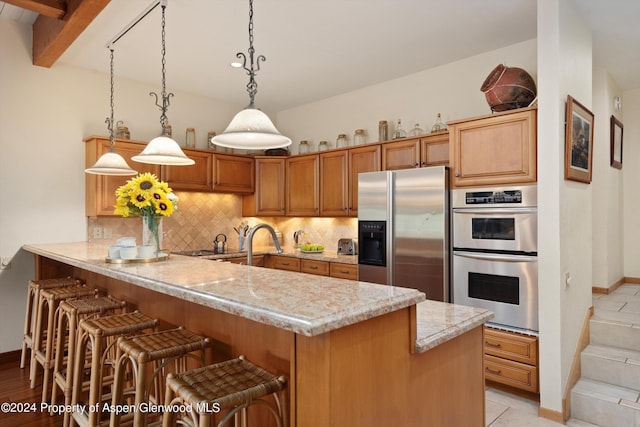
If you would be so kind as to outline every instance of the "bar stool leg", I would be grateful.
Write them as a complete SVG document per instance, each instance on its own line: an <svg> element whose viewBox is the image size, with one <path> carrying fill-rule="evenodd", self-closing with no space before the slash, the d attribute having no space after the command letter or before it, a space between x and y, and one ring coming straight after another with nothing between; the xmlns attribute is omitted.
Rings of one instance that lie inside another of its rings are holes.
<svg viewBox="0 0 640 427"><path fill-rule="evenodd" d="M20 363L20 367L22 370L25 366L27 350L29 346L33 349L33 331L35 312L33 309L34 305L34 301L38 301L35 295L36 290L29 286L27 290L27 302L23 335L22 347ZM26 341L30 340L29 343Z"/></svg>

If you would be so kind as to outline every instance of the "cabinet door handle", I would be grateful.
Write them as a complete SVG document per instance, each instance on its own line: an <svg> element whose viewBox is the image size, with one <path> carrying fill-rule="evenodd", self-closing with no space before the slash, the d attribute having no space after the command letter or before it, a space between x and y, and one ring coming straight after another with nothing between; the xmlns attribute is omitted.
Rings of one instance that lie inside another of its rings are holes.
<svg viewBox="0 0 640 427"><path fill-rule="evenodd" d="M291 264L288 262L282 262L282 265L284 266L288 266Z"/></svg>
<svg viewBox="0 0 640 427"><path fill-rule="evenodd" d="M494 343L489 341L485 341L485 345L493 347L500 348L501 346L501 344L499 343Z"/></svg>
<svg viewBox="0 0 640 427"><path fill-rule="evenodd" d="M497 375L501 375L501 370L495 370L488 367L485 367L486 372Z"/></svg>
<svg viewBox="0 0 640 427"><path fill-rule="evenodd" d="M454 175L456 177L460 177L460 175L457 171Z"/></svg>
<svg viewBox="0 0 640 427"><path fill-rule="evenodd" d="M317 270L318 268L317 266L313 265L309 266L309 268L313 270Z"/></svg>
<svg viewBox="0 0 640 427"><path fill-rule="evenodd" d="M347 274L350 272L347 270L340 270L339 272L343 274Z"/></svg>
<svg viewBox="0 0 640 427"><path fill-rule="evenodd" d="M419 165L419 163L418 162L414 162L413 165L413 167L418 167Z"/></svg>

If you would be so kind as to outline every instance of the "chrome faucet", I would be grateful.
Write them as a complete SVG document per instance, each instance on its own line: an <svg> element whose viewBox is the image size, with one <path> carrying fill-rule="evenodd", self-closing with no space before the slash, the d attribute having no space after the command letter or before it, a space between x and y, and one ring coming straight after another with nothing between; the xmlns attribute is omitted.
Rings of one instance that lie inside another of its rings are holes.
<svg viewBox="0 0 640 427"><path fill-rule="evenodd" d="M274 229L269 225L265 223L261 223L256 225L250 229L247 238L247 263L250 267L252 264L252 243L255 232L262 228L266 228L271 234L273 238L276 248L278 254L282 253L283 251L278 240Z"/></svg>

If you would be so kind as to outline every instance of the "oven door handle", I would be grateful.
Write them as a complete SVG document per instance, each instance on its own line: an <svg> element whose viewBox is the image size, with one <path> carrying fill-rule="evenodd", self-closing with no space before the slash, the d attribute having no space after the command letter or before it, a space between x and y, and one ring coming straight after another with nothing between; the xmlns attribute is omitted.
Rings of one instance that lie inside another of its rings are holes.
<svg viewBox="0 0 640 427"><path fill-rule="evenodd" d="M453 209L454 214L528 214L537 213L537 208L528 208L517 207L513 208L473 208Z"/></svg>
<svg viewBox="0 0 640 427"><path fill-rule="evenodd" d="M489 253L470 252L454 251L453 254L454 256L458 256L475 259L487 260L492 261L515 262L537 262L537 256L517 255L508 255Z"/></svg>

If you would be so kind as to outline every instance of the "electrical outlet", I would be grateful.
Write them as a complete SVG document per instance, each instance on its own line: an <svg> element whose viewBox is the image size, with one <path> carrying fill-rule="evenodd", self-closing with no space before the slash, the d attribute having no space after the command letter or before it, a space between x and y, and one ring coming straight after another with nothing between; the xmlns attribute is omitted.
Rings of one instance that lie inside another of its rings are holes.
<svg viewBox="0 0 640 427"><path fill-rule="evenodd" d="M104 227L103 230L103 238L106 239L111 239L112 237L112 229L110 228Z"/></svg>
<svg viewBox="0 0 640 427"><path fill-rule="evenodd" d="M11 257L1 257L0 260L0 270L7 270L11 268Z"/></svg>
<svg viewBox="0 0 640 427"><path fill-rule="evenodd" d="M101 227L94 227L93 230L93 239L102 239L103 234L102 229Z"/></svg>

